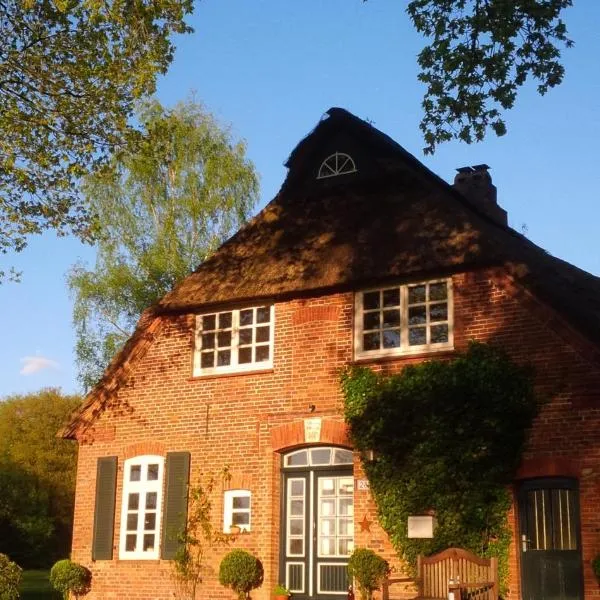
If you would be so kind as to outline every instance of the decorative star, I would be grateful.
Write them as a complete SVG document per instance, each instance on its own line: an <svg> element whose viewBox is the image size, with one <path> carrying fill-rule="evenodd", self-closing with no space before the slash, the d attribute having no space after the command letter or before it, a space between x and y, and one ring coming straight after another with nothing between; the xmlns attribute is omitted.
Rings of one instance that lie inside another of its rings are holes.
<svg viewBox="0 0 600 600"><path fill-rule="evenodd" d="M370 527L372 522L368 519L366 513L363 519L360 524L361 530L361 532L370 532Z"/></svg>

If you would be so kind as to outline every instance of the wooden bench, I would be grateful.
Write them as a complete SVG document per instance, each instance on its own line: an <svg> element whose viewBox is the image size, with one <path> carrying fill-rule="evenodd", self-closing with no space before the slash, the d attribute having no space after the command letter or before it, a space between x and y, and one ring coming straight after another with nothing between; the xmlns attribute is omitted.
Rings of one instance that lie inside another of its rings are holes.
<svg viewBox="0 0 600 600"><path fill-rule="evenodd" d="M498 564L496 558L487 559L479 557L465 550L458 548L450 548L435 555L427 557L419 556L417 560L417 578L405 578L389 579L384 582L382 590L382 600L389 600L389 586L398 583L412 583L416 586L418 594L416 600L448 600L450 591L454 592L454 600L498 600ZM449 581L453 579L454 585L449 586Z"/></svg>

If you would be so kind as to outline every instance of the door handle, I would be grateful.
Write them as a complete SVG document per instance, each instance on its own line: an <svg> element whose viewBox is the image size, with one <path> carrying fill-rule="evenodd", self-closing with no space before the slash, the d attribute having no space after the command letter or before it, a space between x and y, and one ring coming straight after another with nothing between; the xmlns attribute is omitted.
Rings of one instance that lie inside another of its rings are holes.
<svg viewBox="0 0 600 600"><path fill-rule="evenodd" d="M521 537L522 548L522 552L527 552L529 544L531 544L531 540L527 538L526 534L522 534Z"/></svg>

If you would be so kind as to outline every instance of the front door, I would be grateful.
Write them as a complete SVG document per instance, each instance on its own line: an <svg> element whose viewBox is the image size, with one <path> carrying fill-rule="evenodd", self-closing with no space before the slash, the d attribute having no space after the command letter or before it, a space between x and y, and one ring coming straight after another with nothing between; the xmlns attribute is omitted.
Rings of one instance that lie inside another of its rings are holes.
<svg viewBox="0 0 600 600"><path fill-rule="evenodd" d="M293 594L294 599L345 599L348 590L347 563L354 546L354 532L352 452L341 448L325 447L315 447L292 452L283 457L280 579Z"/></svg>
<svg viewBox="0 0 600 600"><path fill-rule="evenodd" d="M526 481L522 484L519 493L519 507L522 596L523 600L583 600L580 535L579 530L579 496L575 480L552 478Z"/></svg>

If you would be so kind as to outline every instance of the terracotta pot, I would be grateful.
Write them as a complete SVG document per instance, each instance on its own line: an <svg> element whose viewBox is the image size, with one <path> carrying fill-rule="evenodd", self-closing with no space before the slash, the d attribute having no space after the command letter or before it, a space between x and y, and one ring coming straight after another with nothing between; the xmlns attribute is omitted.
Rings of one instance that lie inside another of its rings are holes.
<svg viewBox="0 0 600 600"><path fill-rule="evenodd" d="M286 594L277 594L272 596L272 600L289 600L290 596Z"/></svg>

